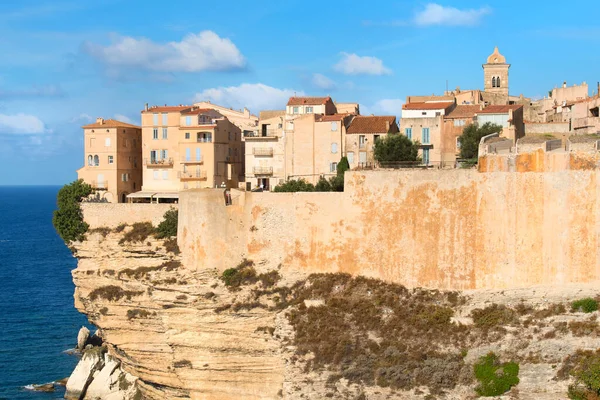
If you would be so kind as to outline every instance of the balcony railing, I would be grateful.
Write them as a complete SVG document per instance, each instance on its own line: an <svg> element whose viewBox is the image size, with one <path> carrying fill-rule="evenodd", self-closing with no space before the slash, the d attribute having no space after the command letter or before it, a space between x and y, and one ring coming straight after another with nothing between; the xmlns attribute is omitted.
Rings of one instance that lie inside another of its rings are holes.
<svg viewBox="0 0 600 400"><path fill-rule="evenodd" d="M101 190L107 190L108 188L107 181L100 181L92 180L90 186L91 184L92 189Z"/></svg>
<svg viewBox="0 0 600 400"><path fill-rule="evenodd" d="M182 171L178 172L178 178L182 180L201 180L199 181L207 180L207 171Z"/></svg>
<svg viewBox="0 0 600 400"><path fill-rule="evenodd" d="M174 163L174 162L172 158L160 159L149 158L145 158L144 161L144 165L145 165L149 168L157 168L172 167Z"/></svg>
<svg viewBox="0 0 600 400"><path fill-rule="evenodd" d="M254 175L272 175L273 173L273 167L253 167L253 171Z"/></svg>
<svg viewBox="0 0 600 400"><path fill-rule="evenodd" d="M203 162L203 158L201 155L200 157L196 156L192 156L188 157L182 157L180 162L186 164L202 164Z"/></svg>
<svg viewBox="0 0 600 400"><path fill-rule="evenodd" d="M201 143L212 143L212 137L197 137L196 142Z"/></svg>
<svg viewBox="0 0 600 400"><path fill-rule="evenodd" d="M269 147L254 147L253 150L253 155L258 156L272 156L273 154L273 148Z"/></svg>
<svg viewBox="0 0 600 400"><path fill-rule="evenodd" d="M248 131L244 131L244 138L276 138L277 136L277 130L275 129L261 129L263 130Z"/></svg>

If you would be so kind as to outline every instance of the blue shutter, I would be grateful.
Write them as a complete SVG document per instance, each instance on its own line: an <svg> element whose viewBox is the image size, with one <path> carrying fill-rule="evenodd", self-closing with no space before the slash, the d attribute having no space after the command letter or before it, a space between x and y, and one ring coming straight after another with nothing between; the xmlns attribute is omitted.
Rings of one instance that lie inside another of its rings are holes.
<svg viewBox="0 0 600 400"><path fill-rule="evenodd" d="M190 148L186 148L186 161L190 161L191 157L191 153L190 155L191 151Z"/></svg>
<svg viewBox="0 0 600 400"><path fill-rule="evenodd" d="M196 150L196 161L200 161L201 159L201 150L202 149L198 148Z"/></svg>

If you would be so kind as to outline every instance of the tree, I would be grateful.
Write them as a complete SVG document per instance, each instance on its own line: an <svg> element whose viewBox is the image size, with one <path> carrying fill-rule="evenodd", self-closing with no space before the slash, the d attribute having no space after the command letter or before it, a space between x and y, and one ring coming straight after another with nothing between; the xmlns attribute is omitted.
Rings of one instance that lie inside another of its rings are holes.
<svg viewBox="0 0 600 400"><path fill-rule="evenodd" d="M64 186L58 191L57 200L58 209L54 211L53 218L53 224L60 237L64 240L66 244L73 241L84 239L84 234L88 231L89 225L83 221L83 214L80 205L81 201L92 193L92 187L82 180L78 180Z"/></svg>
<svg viewBox="0 0 600 400"><path fill-rule="evenodd" d="M275 192L311 192L315 191L315 186L307 182L303 179L293 180L293 179L281 184L277 185L273 190Z"/></svg>
<svg viewBox="0 0 600 400"><path fill-rule="evenodd" d="M157 230L156 228L157 233L156 237L159 239L167 238L177 236L178 222L178 210L173 208L172 208L165 212L163 221L158 225Z"/></svg>
<svg viewBox="0 0 600 400"><path fill-rule="evenodd" d="M380 163L408 161L418 161L418 148L419 144L415 142L403 135L389 135L384 138L381 138L375 142L373 149L375 160Z"/></svg>
<svg viewBox="0 0 600 400"><path fill-rule="evenodd" d="M461 146L460 157L464 159L474 159L478 158L478 153L480 141L483 137L491 134L500 132L502 130L502 126L488 122L483 125L478 127L477 125L471 124L465 127L462 134L459 138L460 146Z"/></svg>
<svg viewBox="0 0 600 400"><path fill-rule="evenodd" d="M340 160L340 161L337 165L336 172L338 176L342 176L343 177L345 172L350 169L350 166L348 160L346 156L343 156Z"/></svg>
<svg viewBox="0 0 600 400"><path fill-rule="evenodd" d="M332 188L330 183L331 182L324 178L326 177L321 176L315 187L315 191L318 192L328 192L332 191Z"/></svg>

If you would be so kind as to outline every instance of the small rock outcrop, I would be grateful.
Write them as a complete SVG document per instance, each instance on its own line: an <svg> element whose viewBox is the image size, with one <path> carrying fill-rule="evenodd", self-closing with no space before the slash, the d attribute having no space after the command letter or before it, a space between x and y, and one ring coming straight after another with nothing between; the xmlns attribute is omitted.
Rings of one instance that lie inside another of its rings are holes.
<svg viewBox="0 0 600 400"><path fill-rule="evenodd" d="M88 328L87 327L83 327L79 330L77 338L77 346L76 348L80 351L84 350L90 336L90 332Z"/></svg>

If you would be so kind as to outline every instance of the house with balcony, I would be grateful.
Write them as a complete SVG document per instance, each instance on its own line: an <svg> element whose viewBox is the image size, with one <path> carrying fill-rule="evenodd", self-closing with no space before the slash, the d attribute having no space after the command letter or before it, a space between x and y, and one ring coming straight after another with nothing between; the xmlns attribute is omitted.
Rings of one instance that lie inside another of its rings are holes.
<svg viewBox="0 0 600 400"><path fill-rule="evenodd" d="M95 123L89 124L82 127L84 134L84 166L77 171L78 177L91 185L94 190L92 199L97 201L115 203L122 203L127 201L127 195L140 190L142 183L142 152L141 127L112 119L97 118Z"/></svg>
<svg viewBox="0 0 600 400"><path fill-rule="evenodd" d="M399 128L397 124L395 116L355 116L351 121L345 136L345 153L349 162L350 168L369 168L375 165L373 146L378 139L383 138L389 134L395 134L399 132Z"/></svg>
<svg viewBox="0 0 600 400"><path fill-rule="evenodd" d="M437 100L418 102L410 102L410 98L407 98L407 103L402 106L400 125L400 131L410 139L419 143L420 148L419 155L424 165L436 165L440 166L443 164L442 151L442 129L444 121L444 117L452 111L456 106L455 101Z"/></svg>
<svg viewBox="0 0 600 400"><path fill-rule="evenodd" d="M600 133L600 97L598 95L574 102L571 123L571 130L573 134L595 134Z"/></svg>
<svg viewBox="0 0 600 400"><path fill-rule="evenodd" d="M141 191L128 197L135 201L168 202L177 202L179 191L193 188L238 187L244 175L244 168L242 146L242 130L215 109L181 105L179 106L160 106L146 107L142 112L143 177L144 183Z"/></svg>

